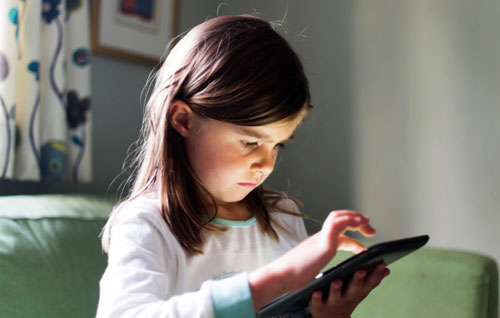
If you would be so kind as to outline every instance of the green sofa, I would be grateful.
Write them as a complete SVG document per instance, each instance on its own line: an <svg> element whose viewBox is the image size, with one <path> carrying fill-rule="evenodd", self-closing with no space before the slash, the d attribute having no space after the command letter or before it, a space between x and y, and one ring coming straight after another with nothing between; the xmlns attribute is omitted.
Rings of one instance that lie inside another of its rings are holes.
<svg viewBox="0 0 500 318"><path fill-rule="evenodd" d="M98 236L115 201L98 196L80 195L26 195L22 196L0 196L0 317L54 317L94 317L98 299L98 283L106 265L106 255L102 252ZM493 260L486 256L468 252L424 248L390 266L392 273L357 309L353 317L391 317L426 318L439 317L468 318L477 317L498 318L498 277L497 266ZM338 259L348 256L342 253Z"/></svg>

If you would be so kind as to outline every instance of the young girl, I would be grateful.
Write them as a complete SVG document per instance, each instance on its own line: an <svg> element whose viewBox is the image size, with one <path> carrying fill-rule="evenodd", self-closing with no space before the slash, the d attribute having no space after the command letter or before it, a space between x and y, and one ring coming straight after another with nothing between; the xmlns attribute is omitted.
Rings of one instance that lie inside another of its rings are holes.
<svg viewBox="0 0 500 318"><path fill-rule="evenodd" d="M339 248L356 252L364 250L361 244L343 235L346 230L357 230L368 236L376 232L369 224L368 218L353 211L335 211L330 213L319 232L307 238L302 216L295 203L283 194L263 188L262 184L272 171L279 148L292 138L296 128L311 109L308 84L299 59L286 42L273 28L271 24L253 16L222 16L207 21L195 27L176 44L158 72L154 89L147 103L134 183L128 198L115 208L103 231L103 247L108 253L108 266L100 283L100 297L97 316L105 317L254 317L257 310L281 294L299 289L311 281L335 254ZM328 295L322 295L320 291L314 293L309 308L312 317L348 317L357 305L389 272L381 266L369 275L364 271L357 272L345 291L341 291L342 281L333 282Z"/></svg>

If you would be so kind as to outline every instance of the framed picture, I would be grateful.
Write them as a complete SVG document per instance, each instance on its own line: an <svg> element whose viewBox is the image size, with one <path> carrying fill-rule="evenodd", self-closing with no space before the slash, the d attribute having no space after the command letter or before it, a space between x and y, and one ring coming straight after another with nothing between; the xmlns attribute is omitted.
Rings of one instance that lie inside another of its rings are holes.
<svg viewBox="0 0 500 318"><path fill-rule="evenodd" d="M157 64L164 53L167 44L177 33L178 0L92 0L92 17L91 46L92 52L145 63Z"/></svg>

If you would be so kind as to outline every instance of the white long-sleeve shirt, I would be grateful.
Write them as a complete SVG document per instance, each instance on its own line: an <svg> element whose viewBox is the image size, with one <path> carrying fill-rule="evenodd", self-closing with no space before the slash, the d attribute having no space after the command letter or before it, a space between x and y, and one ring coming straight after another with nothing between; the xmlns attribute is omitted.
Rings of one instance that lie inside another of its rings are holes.
<svg viewBox="0 0 500 318"><path fill-rule="evenodd" d="M107 268L100 282L100 294L97 317L184 317L188 318L205 317L255 317L247 276L247 273L273 260L292 248L307 236L302 218L279 212L271 212L271 217L289 232L284 231L278 227L274 227L279 237L279 242L262 232L259 227L255 218L244 221L234 221L215 219L213 222L227 226L230 230L213 235L208 235L203 247L204 255L192 255L184 251L161 216L159 200L154 196L143 196L125 204L121 209L111 229ZM288 208L297 208L292 201L287 201Z"/></svg>

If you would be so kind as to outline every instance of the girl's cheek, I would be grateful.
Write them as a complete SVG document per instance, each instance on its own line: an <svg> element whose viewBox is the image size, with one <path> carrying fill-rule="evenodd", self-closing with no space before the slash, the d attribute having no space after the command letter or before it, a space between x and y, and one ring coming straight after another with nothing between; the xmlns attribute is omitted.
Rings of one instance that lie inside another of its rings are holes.
<svg viewBox="0 0 500 318"><path fill-rule="evenodd" d="M217 153L206 154L205 156L200 158L201 162L202 168L207 174L226 174L230 172L234 166L237 161L235 157L227 156L222 149Z"/></svg>

